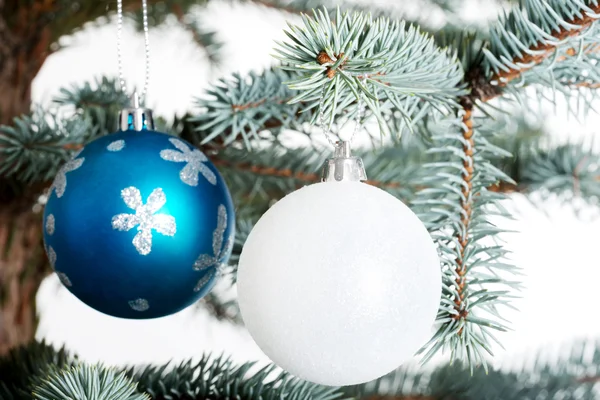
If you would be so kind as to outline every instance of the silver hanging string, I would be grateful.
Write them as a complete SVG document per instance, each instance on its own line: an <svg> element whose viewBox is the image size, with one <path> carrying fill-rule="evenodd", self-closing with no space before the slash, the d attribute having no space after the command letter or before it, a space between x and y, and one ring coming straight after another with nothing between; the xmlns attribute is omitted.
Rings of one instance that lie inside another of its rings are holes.
<svg viewBox="0 0 600 400"><path fill-rule="evenodd" d="M331 131L329 125L325 120L325 100L326 86L324 83L319 102L319 119L318 123L324 135L328 141L334 148L336 147L337 139L335 135Z"/></svg>
<svg viewBox="0 0 600 400"><path fill-rule="evenodd" d="M143 101L147 93L149 84L150 70L150 49L148 29L147 0L142 0L142 7L143 25L145 48L145 76L143 89L140 95L140 99ZM128 93L123 73L122 50L122 37L123 15L123 9L122 0L117 0L117 48L118 68L119 80L121 89L124 93Z"/></svg>
<svg viewBox="0 0 600 400"><path fill-rule="evenodd" d="M318 123L324 135L330 144L335 148L337 147L339 141L344 141L341 137L334 135L331 131L325 117L325 101L326 85L323 85L323 89L319 101L319 114ZM357 111L355 117L355 124L353 132L349 139L346 141L351 144L356 135L362 128L363 120L365 112L365 105L361 96L357 101Z"/></svg>
<svg viewBox="0 0 600 400"><path fill-rule="evenodd" d="M355 116L355 125L354 130L349 140L351 144L353 140L356 135L362 128L363 120L365 113L365 105L363 101L362 97L359 97L357 104L357 112Z"/></svg>

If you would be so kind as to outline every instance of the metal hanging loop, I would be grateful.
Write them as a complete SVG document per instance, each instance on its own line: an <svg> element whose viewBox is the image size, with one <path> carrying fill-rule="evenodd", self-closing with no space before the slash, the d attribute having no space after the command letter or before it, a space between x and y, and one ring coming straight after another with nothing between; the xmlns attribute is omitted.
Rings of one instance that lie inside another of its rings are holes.
<svg viewBox="0 0 600 400"><path fill-rule="evenodd" d="M356 123L350 139L346 141L341 139L336 141L332 140L333 135L328 128L325 122L324 100L326 91L326 86L324 85L320 100L319 109L319 123L327 140L334 146L334 154L332 158L326 160L323 167L321 182L358 182L368 180L362 159L358 157L351 156L351 144L358 131L362 128L362 120L364 116L365 108L363 100L359 97L357 104Z"/></svg>
<svg viewBox="0 0 600 400"><path fill-rule="evenodd" d="M363 162L361 158L351 156L350 141L339 141L336 145L333 158L326 160L323 169L322 182L340 182L344 181L355 182L366 181L367 177Z"/></svg>
<svg viewBox="0 0 600 400"><path fill-rule="evenodd" d="M136 131L149 130L154 130L155 128L152 113L150 109L140 107L139 97L135 90L130 99L130 107L122 109L119 113L118 121L120 130L123 131L132 130Z"/></svg>

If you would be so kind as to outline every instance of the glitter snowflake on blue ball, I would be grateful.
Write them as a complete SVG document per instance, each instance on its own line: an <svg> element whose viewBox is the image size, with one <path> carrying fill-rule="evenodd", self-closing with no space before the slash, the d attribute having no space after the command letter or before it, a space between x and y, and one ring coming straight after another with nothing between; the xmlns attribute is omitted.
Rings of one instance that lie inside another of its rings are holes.
<svg viewBox="0 0 600 400"><path fill-rule="evenodd" d="M185 141L160 132L127 130L99 138L89 144L62 167L54 180L44 214L44 237L49 261L64 286L87 305L109 315L126 318L155 318L175 313L190 305L209 292L231 253L235 218L231 197L220 174L204 154Z"/></svg>

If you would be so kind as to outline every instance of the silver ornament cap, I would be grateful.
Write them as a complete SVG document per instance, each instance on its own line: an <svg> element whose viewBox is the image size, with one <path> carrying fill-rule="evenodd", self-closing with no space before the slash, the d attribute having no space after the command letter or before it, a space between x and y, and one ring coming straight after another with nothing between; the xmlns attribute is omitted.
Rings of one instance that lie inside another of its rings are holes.
<svg viewBox="0 0 600 400"><path fill-rule="evenodd" d="M336 144L333 158L326 160L323 170L322 179L323 182L339 181L354 181L352 182L366 181L367 179L366 173L362 159L358 157L351 156L351 147L349 141L338 141Z"/></svg>
<svg viewBox="0 0 600 400"><path fill-rule="evenodd" d="M151 109L141 108L138 94L134 91L130 99L130 107L122 109L119 113L119 129L122 131L132 130L136 131L149 130L154 130L155 128Z"/></svg>

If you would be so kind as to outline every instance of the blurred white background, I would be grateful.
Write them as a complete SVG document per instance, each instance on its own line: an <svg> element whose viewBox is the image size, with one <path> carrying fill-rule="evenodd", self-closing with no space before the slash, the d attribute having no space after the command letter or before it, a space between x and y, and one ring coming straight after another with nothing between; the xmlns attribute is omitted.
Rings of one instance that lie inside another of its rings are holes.
<svg viewBox="0 0 600 400"><path fill-rule="evenodd" d="M521 311L505 313L513 323L513 331L498 335L505 349L495 345L496 362L522 359L523 354L542 347L557 348L575 338L600 338L600 324L597 311L598 284L600 277L598 249L600 234L600 219L577 216L571 207L553 203L545 203L542 208L533 205L522 195L514 195L506 204L517 212L515 221L497 221L501 226L517 232L505 235L514 263L523 268L525 289L515 304ZM86 306L58 284L58 279L53 275L44 282L38 294L40 321L38 336L58 345L63 344L86 360L110 364L155 363L199 357L205 351L223 352L240 361L266 359L243 329L215 321L203 311L192 308L162 319L146 321L129 321L106 316ZM297 21L297 17L250 5L218 4L210 7L205 19L207 27L217 31L219 39L225 43L222 68L212 72L203 54L192 42L188 32L174 26L151 30L152 73L148 104L159 115L167 116L194 109L194 98L201 95L210 82L235 72L259 71L275 62L271 57L274 39L284 39L285 19ZM65 42L67 48L49 57L34 83L33 90L34 101L48 105L61 88L73 83L88 81L103 75L116 76L116 25L112 23L100 27L91 25ZM559 140L576 140L597 135L596 128L600 119L594 115L581 124L563 113L552 116L547 123ZM143 82L143 38L128 25L124 37L126 79L140 87Z"/></svg>

